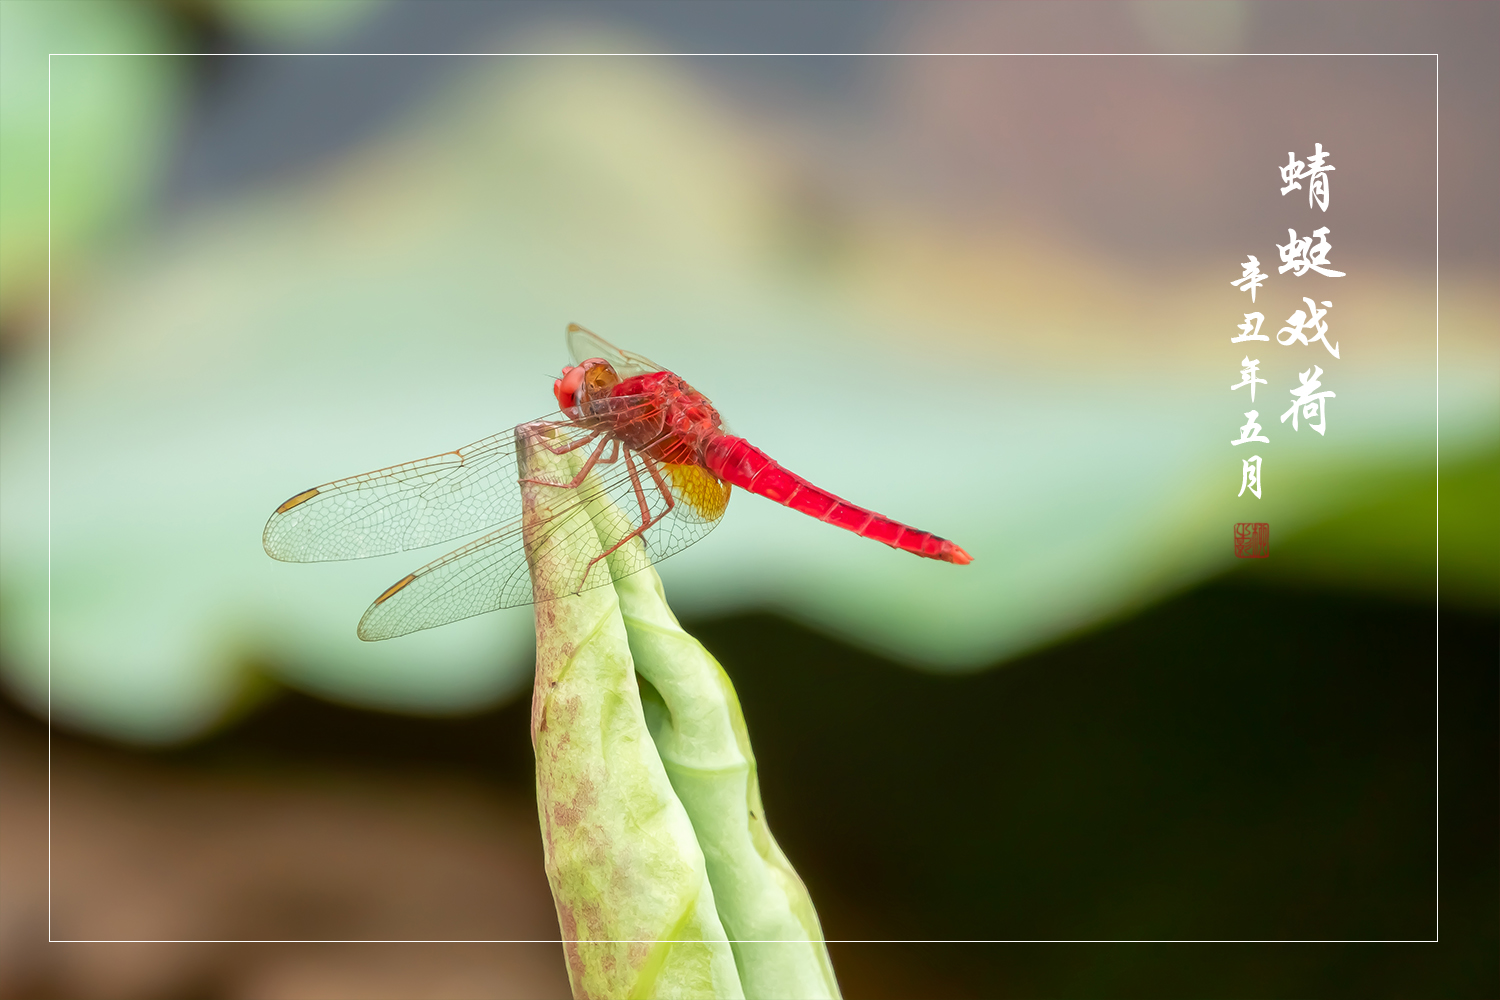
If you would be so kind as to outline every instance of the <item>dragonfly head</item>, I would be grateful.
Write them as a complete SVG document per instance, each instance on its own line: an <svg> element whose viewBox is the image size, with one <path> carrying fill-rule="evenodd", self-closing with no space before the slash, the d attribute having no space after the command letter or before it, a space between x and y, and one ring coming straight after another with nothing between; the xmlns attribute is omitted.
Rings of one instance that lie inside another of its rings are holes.
<svg viewBox="0 0 1500 1000"><path fill-rule="evenodd" d="M580 365L564 367L562 377L554 382L554 394L561 408L565 409L581 405L585 398L605 395L620 379L610 364L602 359L593 358L583 361Z"/></svg>

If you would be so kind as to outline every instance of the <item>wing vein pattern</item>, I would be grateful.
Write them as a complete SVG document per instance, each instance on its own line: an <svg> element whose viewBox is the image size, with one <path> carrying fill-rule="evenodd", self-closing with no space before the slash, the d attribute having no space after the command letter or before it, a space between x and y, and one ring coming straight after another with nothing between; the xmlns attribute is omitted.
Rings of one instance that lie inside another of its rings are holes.
<svg viewBox="0 0 1500 1000"><path fill-rule="evenodd" d="M697 466L656 464L666 488L663 492L637 455L622 447L614 463L600 462L580 486L568 490L559 483L536 538L553 546L546 592L568 594L610 584L613 578L606 562L593 560L603 551L640 528L642 496L651 523L639 536L645 544L621 546L614 560L615 575L628 575L677 553L706 536L720 520L727 505L730 487ZM360 621L359 635L370 640L389 638L499 609L531 604L534 598L522 522L519 517L418 569L372 604ZM626 459L634 459L635 476Z"/></svg>
<svg viewBox="0 0 1500 1000"><path fill-rule="evenodd" d="M291 498L269 518L262 540L268 554L283 561L312 562L365 558L424 547L495 527L520 515L520 498L516 484L514 431L507 430L448 452L331 482ZM559 412L553 419L566 420Z"/></svg>

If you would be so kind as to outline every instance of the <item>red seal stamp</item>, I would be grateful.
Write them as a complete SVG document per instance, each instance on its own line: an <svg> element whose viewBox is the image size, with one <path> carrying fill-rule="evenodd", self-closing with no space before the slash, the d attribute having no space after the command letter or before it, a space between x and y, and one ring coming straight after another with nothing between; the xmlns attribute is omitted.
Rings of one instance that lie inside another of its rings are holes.
<svg viewBox="0 0 1500 1000"><path fill-rule="evenodd" d="M1234 549L1236 558L1267 558L1269 554L1269 523L1256 523L1242 522L1234 525Z"/></svg>

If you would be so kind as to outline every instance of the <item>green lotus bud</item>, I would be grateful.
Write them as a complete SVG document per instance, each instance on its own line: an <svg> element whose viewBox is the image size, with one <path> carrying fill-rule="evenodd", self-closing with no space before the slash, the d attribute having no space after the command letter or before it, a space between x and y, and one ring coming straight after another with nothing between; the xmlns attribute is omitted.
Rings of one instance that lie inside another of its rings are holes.
<svg viewBox="0 0 1500 1000"><path fill-rule="evenodd" d="M691 821L675 795L645 724L627 636L613 587L600 587L575 595L549 594L550 566L565 558L558 546L577 544L581 532L547 531L559 525L548 504L566 505L578 492L522 482L523 515L529 528L526 541L536 595L537 668L532 703L532 739L537 765L537 796L547 871L557 909L574 997L740 997L744 996ZM572 477L568 460L539 446L536 428L521 428L525 475ZM587 518L581 507L572 517Z"/></svg>
<svg viewBox="0 0 1500 1000"><path fill-rule="evenodd" d="M640 542L633 539L607 560L618 575L612 584L570 595L544 590L577 544L601 553L631 529L628 520L586 483L577 491L522 482L528 553L536 595L537 670L532 709L532 736L537 762L537 790L547 870L558 910L573 988L577 997L838 997L838 988L809 895L767 828L745 722L728 676L703 647L683 631L668 607L655 570L624 574L625 564L641 562ZM544 446L545 426L520 428L523 475L566 481L581 467L581 455L554 455ZM596 498L570 515L562 531L552 512L589 495ZM593 531L568 531L588 520Z"/></svg>
<svg viewBox="0 0 1500 1000"><path fill-rule="evenodd" d="M654 568L616 580L615 585L637 675L643 679L643 705L648 726L674 790L688 812L705 859L719 914L732 945L742 985L748 997L832 998L840 996L815 910L807 890L776 843L766 823L747 729L733 686L718 662L678 624L668 605Z"/></svg>

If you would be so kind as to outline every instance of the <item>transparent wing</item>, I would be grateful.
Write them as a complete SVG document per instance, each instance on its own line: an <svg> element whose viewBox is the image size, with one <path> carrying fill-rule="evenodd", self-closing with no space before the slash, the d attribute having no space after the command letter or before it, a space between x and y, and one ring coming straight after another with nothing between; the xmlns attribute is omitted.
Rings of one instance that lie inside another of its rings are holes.
<svg viewBox="0 0 1500 1000"><path fill-rule="evenodd" d="M666 370L642 355L620 349L578 324L570 323L567 329L566 338L573 365L577 365L590 358L602 358L610 363L622 379L635 375Z"/></svg>
<svg viewBox="0 0 1500 1000"><path fill-rule="evenodd" d="M520 504L515 458L515 431L507 430L452 451L329 483L292 496L272 514L263 531L263 548L274 558L295 563L363 558L432 545L490 528L519 516ZM570 424L560 412L544 419L557 423L560 433L581 437L589 433Z"/></svg>
<svg viewBox="0 0 1500 1000"><path fill-rule="evenodd" d="M534 547L548 547L547 573L539 592L550 595L576 594L641 570L681 551L708 534L723 516L731 488L700 467L651 462L621 446L610 463L611 442L589 476L577 488L553 487L555 499L546 505L552 514L528 527ZM519 518L415 571L392 586L371 605L359 623L359 636L367 641L389 638L503 608L532 604L535 598L526 556L526 536ZM605 559L600 556L612 547L615 551Z"/></svg>

